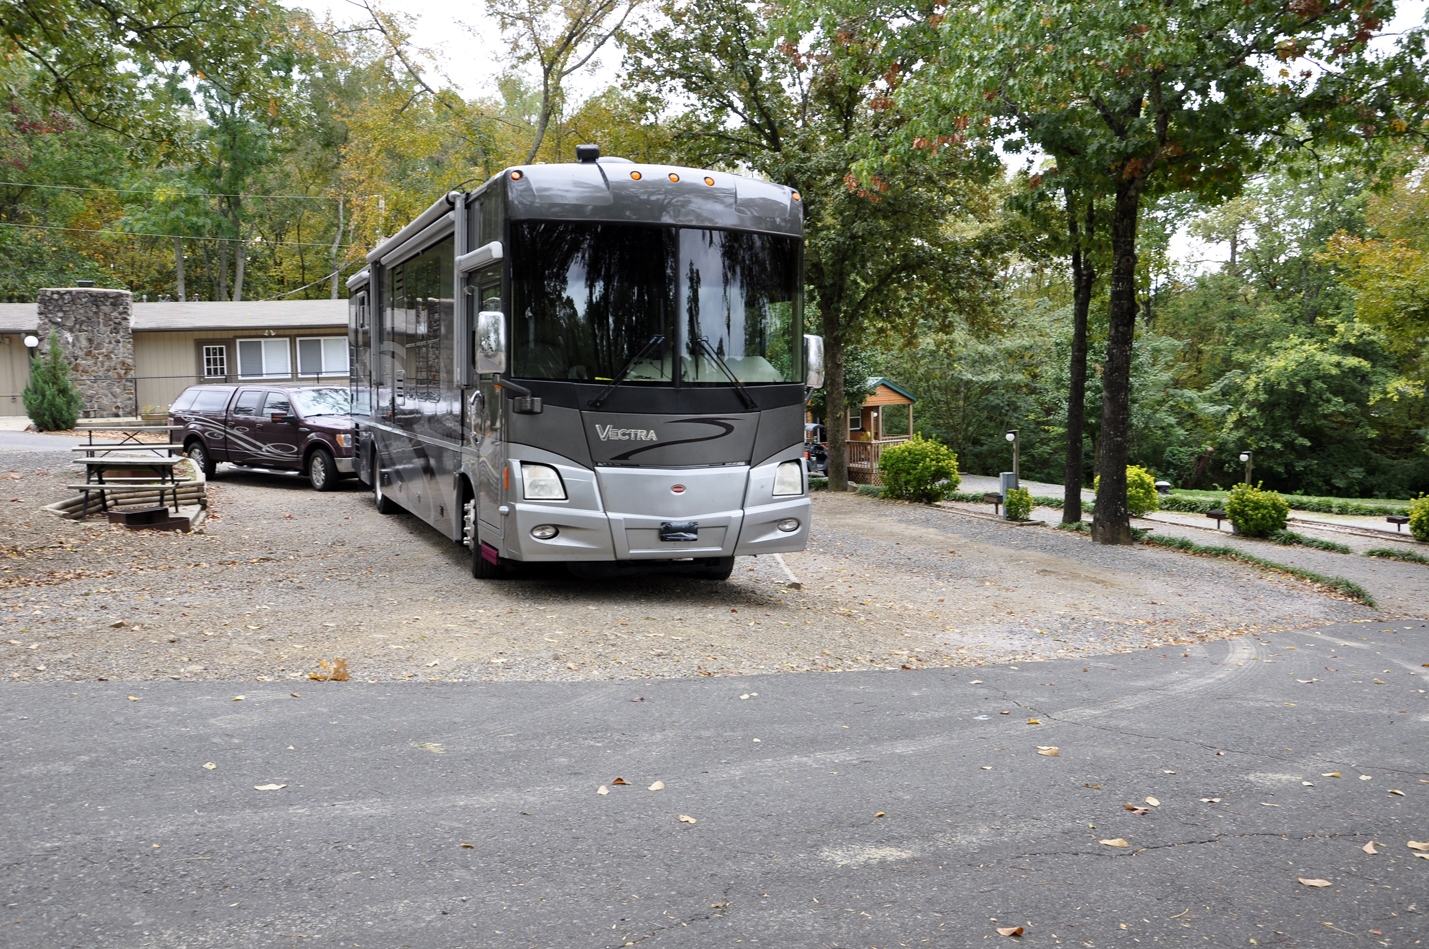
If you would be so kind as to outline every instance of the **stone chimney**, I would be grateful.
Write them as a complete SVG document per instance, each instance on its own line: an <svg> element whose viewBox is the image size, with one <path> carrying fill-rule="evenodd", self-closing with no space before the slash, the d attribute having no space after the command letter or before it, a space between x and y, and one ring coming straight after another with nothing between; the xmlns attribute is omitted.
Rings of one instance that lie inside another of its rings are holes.
<svg viewBox="0 0 1429 949"><path fill-rule="evenodd" d="M83 398L82 416L88 418L137 416L140 407L135 403L135 362L131 321L133 296L129 291L88 288L40 289L37 304L41 356L48 355L50 331L57 333L61 351L71 368L72 377Z"/></svg>

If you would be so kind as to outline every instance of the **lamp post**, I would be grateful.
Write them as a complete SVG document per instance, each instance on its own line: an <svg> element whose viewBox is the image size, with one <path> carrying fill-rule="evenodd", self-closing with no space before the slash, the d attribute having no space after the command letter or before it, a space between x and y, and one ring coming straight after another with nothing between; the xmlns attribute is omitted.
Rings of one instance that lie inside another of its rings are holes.
<svg viewBox="0 0 1429 949"><path fill-rule="evenodd" d="M1251 479L1253 456L1252 450L1246 450L1241 453L1239 457L1241 461L1245 463L1245 483L1249 486L1251 483Z"/></svg>
<svg viewBox="0 0 1429 949"><path fill-rule="evenodd" d="M23 339L24 344L28 349L31 361L34 360L40 342L38 337L33 334L26 334Z"/></svg>
<svg viewBox="0 0 1429 949"><path fill-rule="evenodd" d="M1015 483L1020 486L1020 450L1019 430L1011 430L1006 433L1006 440L1012 444L1013 458L1013 475Z"/></svg>

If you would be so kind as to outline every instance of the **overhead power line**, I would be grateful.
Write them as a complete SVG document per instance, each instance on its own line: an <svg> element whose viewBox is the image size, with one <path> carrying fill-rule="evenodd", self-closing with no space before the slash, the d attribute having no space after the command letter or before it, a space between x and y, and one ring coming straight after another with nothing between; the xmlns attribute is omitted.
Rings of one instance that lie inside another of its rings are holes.
<svg viewBox="0 0 1429 949"><path fill-rule="evenodd" d="M0 222L0 226L25 229L42 230L54 230L70 232L102 234L126 237L143 237L208 241L225 240L237 243L238 238L208 237L196 237L192 235L164 234L125 231L109 229L97 229L42 225L22 224L7 222ZM255 243L269 245L321 247L329 250L334 246L329 242L304 242L280 240L259 240ZM358 245L346 245L338 244L339 250Z"/></svg>
<svg viewBox="0 0 1429 949"><path fill-rule="evenodd" d="M120 193L129 194L153 194L163 189L130 189L104 188L0 181L0 186L86 192ZM300 199L304 200L333 201L339 200L338 196L322 196L291 194L268 194L246 193L229 194L202 192L168 192L174 196L183 197L227 198L237 197L250 198Z"/></svg>

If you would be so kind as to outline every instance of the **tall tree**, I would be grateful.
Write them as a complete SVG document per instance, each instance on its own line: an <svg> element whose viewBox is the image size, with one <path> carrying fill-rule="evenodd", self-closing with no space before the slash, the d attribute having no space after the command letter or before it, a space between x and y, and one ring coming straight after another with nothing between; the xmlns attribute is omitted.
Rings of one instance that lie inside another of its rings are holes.
<svg viewBox="0 0 1429 949"><path fill-rule="evenodd" d="M673 150L690 163L751 170L798 191L805 210L806 282L826 345L825 399L831 488L844 491L847 485L847 432L843 350L876 324L890 334L911 335L922 317L984 316L1003 249L1003 235L982 225L990 209L982 179L990 169L972 164L951 138L923 140L900 157L893 146L907 128L893 95L915 55L892 26L895 10L856 0L777 18L779 11L730 0L669 0L659 8L666 25L627 39L627 64L645 95L669 98L671 91L682 93L689 109L673 120Z"/></svg>
<svg viewBox="0 0 1429 949"><path fill-rule="evenodd" d="M1328 143L1365 145L1423 131L1426 59L1423 29L1409 31L1392 54L1377 55L1369 45L1393 10L1392 3L1349 0L1247 0L1238 4L1188 0L1067 5L1049 0L1007 0L952 9L940 24L943 82L925 102L933 119L950 116L1005 140L1012 149L1032 148L1057 157L1057 174L1068 176L1082 192L1107 197L1111 248L1108 341L1104 369L1099 468L1102 480L1092 536L1102 543L1131 543L1124 474L1128 455L1131 354L1139 305L1136 288L1138 227L1144 198L1187 190L1212 200L1233 195L1244 178L1281 150Z"/></svg>

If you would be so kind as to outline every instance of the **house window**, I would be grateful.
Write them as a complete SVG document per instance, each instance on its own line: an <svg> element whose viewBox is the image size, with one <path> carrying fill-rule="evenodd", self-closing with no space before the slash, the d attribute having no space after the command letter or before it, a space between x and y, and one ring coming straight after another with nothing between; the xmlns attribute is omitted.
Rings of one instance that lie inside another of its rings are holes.
<svg viewBox="0 0 1429 949"><path fill-rule="evenodd" d="M205 378L226 377L228 373L227 360L227 348L223 345L204 345L202 349L203 371Z"/></svg>
<svg viewBox="0 0 1429 949"><path fill-rule="evenodd" d="M861 431L863 428L863 418L861 408L849 409L849 431Z"/></svg>
<svg viewBox="0 0 1429 949"><path fill-rule="evenodd" d="M302 377L337 376L347 376L349 371L348 342L347 337L322 337L320 338L301 338L297 339L298 355L298 375Z"/></svg>
<svg viewBox="0 0 1429 949"><path fill-rule="evenodd" d="M239 378L258 378L291 377L291 367L289 343L287 338L237 340Z"/></svg>

